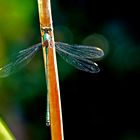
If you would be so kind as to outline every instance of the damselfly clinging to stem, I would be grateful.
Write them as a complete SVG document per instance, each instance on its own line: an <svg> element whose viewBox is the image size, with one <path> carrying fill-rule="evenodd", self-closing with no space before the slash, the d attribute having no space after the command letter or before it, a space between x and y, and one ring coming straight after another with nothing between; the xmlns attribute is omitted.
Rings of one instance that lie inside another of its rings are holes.
<svg viewBox="0 0 140 140"><path fill-rule="evenodd" d="M78 69L88 72L92 73L96 73L100 71L99 67L98 66L94 61L98 60L104 56L104 54L103 50L97 47L80 45L70 45L65 43L59 42L55 42L55 47L57 52L64 60ZM20 51L16 53L10 62L6 65L0 68L0 78L3 78L8 76L17 71L29 63L35 55L36 53L42 49L42 43L38 43L26 49ZM47 31L43 31L42 37L44 42L43 41L43 46L49 47L53 47L53 45L51 43L51 38L48 32L50 31L48 29ZM47 95L47 102L46 121L46 125L50 125L50 110L49 106L48 93Z"/></svg>
<svg viewBox="0 0 140 140"><path fill-rule="evenodd" d="M59 42L55 42L55 44L56 52L67 62L72 65L76 68L84 71L92 73L96 73L100 71L99 67L98 66L94 61L96 61L103 57L104 55L104 54L103 50L97 47L81 45L70 45L65 43ZM20 51L16 53L10 62L6 65L0 68L0 78L3 78L8 76L17 71L30 62L33 57L34 57L36 53L42 49L42 43L38 43L26 49ZM51 43L51 39L48 33L47 34L48 30L44 35L44 42L47 48L49 43L50 41ZM52 47L51 45L48 47Z"/></svg>

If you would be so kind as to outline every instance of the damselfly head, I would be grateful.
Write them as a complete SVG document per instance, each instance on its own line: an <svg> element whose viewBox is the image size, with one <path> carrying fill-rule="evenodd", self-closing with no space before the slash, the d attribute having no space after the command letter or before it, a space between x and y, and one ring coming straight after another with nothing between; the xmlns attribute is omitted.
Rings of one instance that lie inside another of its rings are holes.
<svg viewBox="0 0 140 140"><path fill-rule="evenodd" d="M41 27L41 32L48 33L52 31L52 28L48 27Z"/></svg>

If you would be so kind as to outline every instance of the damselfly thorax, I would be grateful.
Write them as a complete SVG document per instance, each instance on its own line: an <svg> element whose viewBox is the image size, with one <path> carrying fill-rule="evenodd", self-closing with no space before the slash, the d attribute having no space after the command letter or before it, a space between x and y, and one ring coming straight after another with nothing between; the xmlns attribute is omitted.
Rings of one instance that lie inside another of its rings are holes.
<svg viewBox="0 0 140 140"><path fill-rule="evenodd" d="M41 31L42 45L44 47L54 47L53 40L52 35L53 37L53 29L49 27L41 27Z"/></svg>

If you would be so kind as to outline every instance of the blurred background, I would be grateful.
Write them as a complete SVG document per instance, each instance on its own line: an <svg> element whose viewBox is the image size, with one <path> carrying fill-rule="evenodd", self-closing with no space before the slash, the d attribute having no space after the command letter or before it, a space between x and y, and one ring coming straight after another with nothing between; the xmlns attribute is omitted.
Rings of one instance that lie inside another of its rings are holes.
<svg viewBox="0 0 140 140"><path fill-rule="evenodd" d="M77 140L82 139L99 140L103 139L114 140L140 140L140 117L139 113L140 107L139 91L140 75L140 27L138 2L126 2L124 3L120 0L109 2L111 1L91 0L73 0L69 1L61 0L52 0L52 10L55 38L56 41L66 42L72 44L84 44L97 46L103 49L105 53L104 58L98 62L97 62L101 70L99 73L95 74L86 73L78 70L68 64L58 56L58 65L60 85L62 105L63 115L64 131L65 139ZM50 134L49 129L45 125L46 97L46 88L42 52L39 52L36 56L27 66L18 72L4 79L0 79L0 117L4 119L17 140L50 140ZM0 0L0 67L7 63L10 57L10 55L22 49L26 48L41 41L40 36L38 10L37 1L31 0L23 0L25 1L14 0L4 1Z"/></svg>

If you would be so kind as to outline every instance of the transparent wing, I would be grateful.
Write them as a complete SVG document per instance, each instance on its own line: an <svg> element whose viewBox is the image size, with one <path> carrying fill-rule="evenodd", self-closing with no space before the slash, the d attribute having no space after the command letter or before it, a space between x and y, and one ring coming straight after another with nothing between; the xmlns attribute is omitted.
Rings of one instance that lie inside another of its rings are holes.
<svg viewBox="0 0 140 140"><path fill-rule="evenodd" d="M12 58L10 63L0 68L0 78L3 78L8 76L13 73L17 71L29 63L34 56L41 48L41 43L37 43L39 44L34 45L31 47L24 50L20 51L13 56L13 58Z"/></svg>
<svg viewBox="0 0 140 140"><path fill-rule="evenodd" d="M64 60L78 69L88 72L92 73L96 73L100 71L99 67L98 66L94 61L95 60L99 58L103 57L104 53L103 52L100 48L90 46L78 45L70 45L65 43L57 42L55 43L56 47L56 50L58 53Z"/></svg>
<svg viewBox="0 0 140 140"><path fill-rule="evenodd" d="M90 46L80 45L71 45L64 43L60 42L56 42L55 44L58 49L60 50L60 49L66 52L67 53L72 54L72 55L77 57L89 59L96 60L104 56L104 54L103 50L97 47Z"/></svg>

